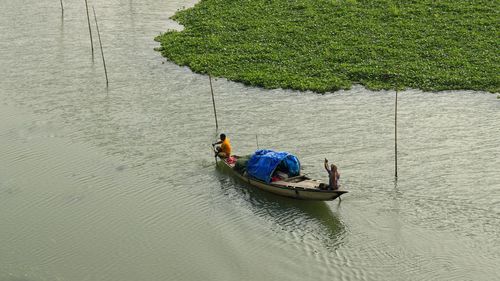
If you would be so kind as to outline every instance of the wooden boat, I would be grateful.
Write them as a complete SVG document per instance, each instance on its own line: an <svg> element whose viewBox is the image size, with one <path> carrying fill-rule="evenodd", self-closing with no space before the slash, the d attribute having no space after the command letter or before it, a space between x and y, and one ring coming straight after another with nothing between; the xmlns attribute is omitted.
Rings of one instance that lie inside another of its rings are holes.
<svg viewBox="0 0 500 281"><path fill-rule="evenodd" d="M229 163L225 160L217 160L217 166L226 171L235 177L257 188L279 195L297 199L325 201L333 200L348 192L344 190L326 190L320 189L320 185L322 182L318 180L312 179L304 175L297 176L270 182L269 183L252 177L235 169L235 163ZM231 156L237 159L239 156Z"/></svg>

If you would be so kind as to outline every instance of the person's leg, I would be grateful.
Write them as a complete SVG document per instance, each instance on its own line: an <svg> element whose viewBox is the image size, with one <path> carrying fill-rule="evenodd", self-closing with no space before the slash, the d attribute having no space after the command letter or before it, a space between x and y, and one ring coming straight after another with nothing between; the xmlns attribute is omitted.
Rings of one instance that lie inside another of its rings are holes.
<svg viewBox="0 0 500 281"><path fill-rule="evenodd" d="M214 151L215 153L215 155L216 157L220 155L221 151L221 147L220 146L216 146Z"/></svg>

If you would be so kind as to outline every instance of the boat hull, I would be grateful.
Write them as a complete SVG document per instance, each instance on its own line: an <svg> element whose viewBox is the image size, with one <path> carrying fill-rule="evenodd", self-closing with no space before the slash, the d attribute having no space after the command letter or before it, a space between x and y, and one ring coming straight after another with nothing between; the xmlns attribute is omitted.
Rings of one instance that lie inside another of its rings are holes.
<svg viewBox="0 0 500 281"><path fill-rule="evenodd" d="M322 190L318 189L304 188L289 186L278 185L271 183L269 184L263 181L248 177L234 170L233 167L226 162L221 160L222 161L217 161L217 166L223 170L229 173L234 177L250 185L262 190L273 193L278 195L296 199L305 200L328 201L334 200L343 194L348 192L344 190Z"/></svg>

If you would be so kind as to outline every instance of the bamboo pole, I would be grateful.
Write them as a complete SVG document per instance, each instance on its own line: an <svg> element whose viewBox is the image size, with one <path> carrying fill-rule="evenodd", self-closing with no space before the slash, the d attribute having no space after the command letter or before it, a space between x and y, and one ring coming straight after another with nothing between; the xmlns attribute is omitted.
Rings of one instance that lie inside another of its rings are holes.
<svg viewBox="0 0 500 281"><path fill-rule="evenodd" d="M212 98L214 111L216 127L216 131L218 128L218 123L216 109L214 95L213 89L211 76L209 74L209 79L211 91Z"/></svg>
<svg viewBox="0 0 500 281"><path fill-rule="evenodd" d="M395 176L396 180L398 176L397 161L397 108L398 94L398 90L396 90L395 103L395 139Z"/></svg>
<svg viewBox="0 0 500 281"><path fill-rule="evenodd" d="M106 66L103 50L102 45L98 23L94 7L92 6L94 16L95 20L96 27L98 35L99 42L101 53L102 58L103 62L104 72L105 70L106 83L106 87L108 87L108 78Z"/></svg>
<svg viewBox="0 0 500 281"><path fill-rule="evenodd" d="M61 6L62 12L64 12L64 8L62 0L60 0L60 4Z"/></svg>
<svg viewBox="0 0 500 281"><path fill-rule="evenodd" d="M91 28L90 20L89 15L88 5L87 0L85 0L86 9L87 17L89 32L91 46L92 56L92 60L94 57L94 53L93 42Z"/></svg>

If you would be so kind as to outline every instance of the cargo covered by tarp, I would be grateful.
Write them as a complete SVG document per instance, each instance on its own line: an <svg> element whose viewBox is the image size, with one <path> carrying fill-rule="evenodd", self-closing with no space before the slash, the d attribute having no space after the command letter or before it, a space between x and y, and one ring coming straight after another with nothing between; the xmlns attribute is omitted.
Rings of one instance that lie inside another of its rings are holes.
<svg viewBox="0 0 500 281"><path fill-rule="evenodd" d="M297 157L292 154L288 152L278 152L270 150L258 150L249 158L247 165L247 171L248 175L266 182L270 184L272 175L278 166L286 171L289 177L298 176L300 173L300 163Z"/></svg>

